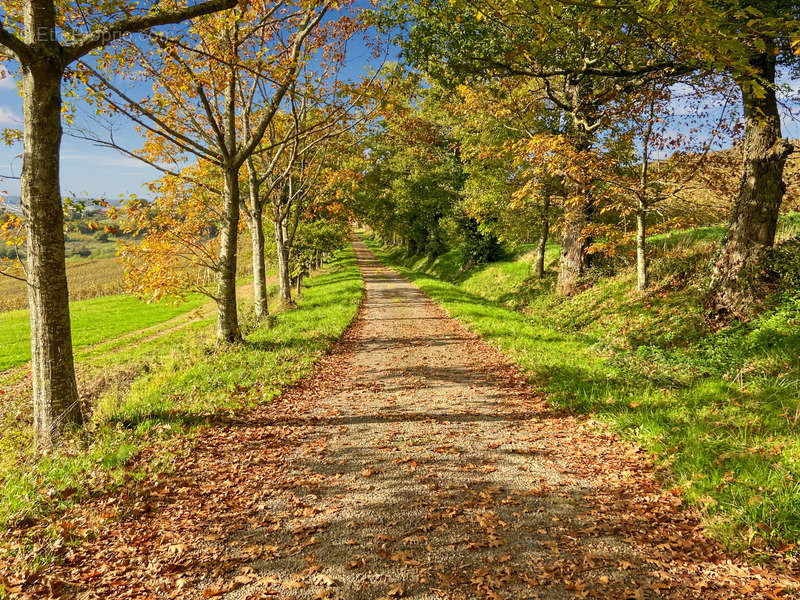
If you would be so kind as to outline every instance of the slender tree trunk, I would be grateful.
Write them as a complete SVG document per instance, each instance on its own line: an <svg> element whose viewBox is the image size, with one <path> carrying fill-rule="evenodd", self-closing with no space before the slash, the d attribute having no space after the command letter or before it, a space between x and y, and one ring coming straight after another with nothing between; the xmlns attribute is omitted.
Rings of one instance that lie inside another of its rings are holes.
<svg viewBox="0 0 800 600"><path fill-rule="evenodd" d="M711 278L711 306L716 312L746 317L760 298L760 288L765 270L765 260L774 244L780 206L785 192L783 173L786 160L793 150L792 144L782 137L780 119L774 86L775 80L775 58L771 52L754 55L751 59L751 65L758 78L767 83L766 89L753 87L752 80L740 81L745 121L743 168L738 196L735 201L727 235L713 266Z"/></svg>
<svg viewBox="0 0 800 600"><path fill-rule="evenodd" d="M263 227L262 212L260 206L255 207L250 220L251 226L253 274L254 280L254 307L255 317L257 321L263 321L268 315L268 309L266 275L265 252L265 241Z"/></svg>
<svg viewBox="0 0 800 600"><path fill-rule="evenodd" d="M537 252L535 267L535 276L541 279L544 275L544 268L546 249L549 231L549 217L550 193L546 192L543 198L543 203L541 215L541 230Z"/></svg>
<svg viewBox="0 0 800 600"><path fill-rule="evenodd" d="M636 215L637 228L636 245L637 267L637 291L644 292L649 285L648 268L648 263L646 251L646 229L647 207L646 203L640 199L638 209Z"/></svg>
<svg viewBox="0 0 800 600"><path fill-rule="evenodd" d="M300 291L301 293L302 276L303 275L299 274L298 275L296 279L296 293L299 297Z"/></svg>
<svg viewBox="0 0 800 600"><path fill-rule="evenodd" d="M282 304L287 306L292 304L291 291L291 279L289 273L289 249L286 240L285 230L282 223L276 219L274 228L275 232L275 238L278 262L279 297Z"/></svg>
<svg viewBox="0 0 800 600"><path fill-rule="evenodd" d="M247 165L251 211L249 217L249 226L251 234L254 295L254 311L256 321L263 321L268 315L268 310L265 257L265 241L263 227L263 214L260 199L258 177L251 160L247 160Z"/></svg>
<svg viewBox="0 0 800 600"><path fill-rule="evenodd" d="M21 183L22 207L27 229L27 261L28 297L30 311L34 428L37 444L44 448L53 446L66 426L82 424L74 367L64 245L63 214L60 192L59 171L61 129L61 79L63 73L59 56L55 53L23 67L24 156Z"/></svg>
<svg viewBox="0 0 800 600"><path fill-rule="evenodd" d="M221 223L221 236L217 270L217 304L218 310L217 339L220 343L241 341L242 337L238 322L236 291L236 285L239 207L239 190L238 169L226 168L224 175L223 207Z"/></svg>
<svg viewBox="0 0 800 600"><path fill-rule="evenodd" d="M637 230L636 244L637 266L637 289L640 293L645 291L649 285L648 270L648 262L646 244L647 237L646 222L648 213L649 171L650 141L653 131L655 120L655 102L651 101L649 107L649 117L643 140L642 161L640 173L640 188L638 200L638 209L636 214Z"/></svg>

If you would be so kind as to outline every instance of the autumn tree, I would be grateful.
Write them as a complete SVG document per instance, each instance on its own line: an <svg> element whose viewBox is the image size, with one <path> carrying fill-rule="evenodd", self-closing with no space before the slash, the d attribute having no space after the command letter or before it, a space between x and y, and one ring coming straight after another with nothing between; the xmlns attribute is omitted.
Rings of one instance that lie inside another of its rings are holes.
<svg viewBox="0 0 800 600"><path fill-rule="evenodd" d="M710 281L710 306L715 312L746 317L763 293L761 284L770 276L769 254L774 244L778 218L785 191L784 166L794 147L782 134L778 94L779 69L797 69L796 43L800 34L800 5L790 0L765 0L744 2L737 0L659 0L654 2L633 1L606 5L599 3L583 3L579 5L583 14L594 13L592 20L577 22L593 45L619 44L645 58L646 62L634 60L630 63L644 69L661 68L685 73L706 70L732 78L741 95L741 108L745 129L739 185L727 234L713 265ZM548 3L557 6L555 14L574 8L574 2ZM642 54L637 39L644 42L647 51ZM639 32L635 39L618 33Z"/></svg>
<svg viewBox="0 0 800 600"><path fill-rule="evenodd" d="M155 199L148 201L136 198L126 201L120 210L120 220L125 232L131 234L131 240L120 245L119 253L125 268L125 280L128 291L143 297L158 301L166 297L182 297L188 292L200 292L212 299L216 298L216 274L219 270L220 227L223 221L223 207L219 200L224 178L220 167L204 161L197 161L181 170L180 177L168 174L148 185Z"/></svg>
<svg viewBox="0 0 800 600"><path fill-rule="evenodd" d="M38 444L43 447L52 446L66 425L82 423L74 369L64 247L63 218L59 180L60 150L62 131L62 86L69 77L69 70L82 58L110 44L115 44L129 34L179 22L231 8L236 0L208 0L188 5L165 5L155 2L83 2L44 0L8 0L0 10L0 60L17 62L22 83L24 132L24 156L21 183L21 195L27 237L26 278L28 284L31 333L34 427Z"/></svg>
<svg viewBox="0 0 800 600"><path fill-rule="evenodd" d="M565 172L556 156L529 152L528 143L540 144L550 136L558 136L563 122L563 113L549 102L541 87L526 81L508 78L491 83L459 87L450 102L454 133L460 144L460 153L466 175L463 192L465 211L476 219L483 230L493 233L498 239L513 243L537 241L537 254L534 266L535 277L543 277L546 248L556 206L563 203L563 180Z"/></svg>
<svg viewBox="0 0 800 600"><path fill-rule="evenodd" d="M270 125L260 145L246 161L248 191L242 202L253 245L253 263L256 319L261 320L266 314L266 288L263 222L266 210L272 220L278 261L281 302L291 304L289 280L288 255L291 242L290 214L302 210L302 206L313 185L325 186L325 182L316 181L333 140L352 131L358 124L363 123L373 104L375 77L368 76L360 81L351 81L342 76L347 43L358 33L364 31L364 22L360 19L343 18L330 24L324 39L324 52L314 62L303 67L290 88L284 110ZM244 130L249 131L259 112L251 109L244 112Z"/></svg>
<svg viewBox="0 0 800 600"><path fill-rule="evenodd" d="M286 150L278 168L256 176L269 184L256 201L268 207L268 214L272 221L278 265L279 299L284 306L292 306L290 256L302 218L314 202L323 196L329 181L332 152L331 138L325 128L314 121L324 118L323 114L301 101L292 108L292 127L294 131L313 132L305 137L296 136Z"/></svg>
<svg viewBox="0 0 800 600"><path fill-rule="evenodd" d="M727 234L713 266L711 277L711 306L715 311L745 317L759 298L764 274L769 272L768 256L774 244L780 208L786 188L784 180L784 166L794 147L782 134L780 112L777 97L777 72L779 66L797 66L797 58L792 47L800 35L800 5L790 0L768 0L752 1L727 0L720 2L701 1L694 5L688 21L681 19L677 27L680 35L689 37L689 44L717 69L729 73L740 90L745 129L741 178Z"/></svg>
<svg viewBox="0 0 800 600"><path fill-rule="evenodd" d="M416 78L412 77L396 88L386 102L380 116L364 142L364 155L368 156L358 194L359 217L387 237L399 237L410 255L426 255L434 257L446 250L447 224L459 202L464 175L456 141L452 136L452 130L442 115L446 109L441 96L446 93L440 88L421 89Z"/></svg>
<svg viewBox="0 0 800 600"><path fill-rule="evenodd" d="M738 117L731 109L734 99L725 79L708 77L706 72L671 81L653 82L615 104L615 119L603 139L603 149L607 158L597 165L598 179L605 183L607 198L603 210L616 214L622 226L631 214L635 221L635 235L637 290L642 293L649 285L647 241L649 224L656 210L664 214L659 227L661 233L669 227L684 228L698 222L694 218L702 213L702 198L693 193L710 163L711 151L737 138ZM673 212L671 218L666 218L667 212Z"/></svg>
<svg viewBox="0 0 800 600"><path fill-rule="evenodd" d="M217 335L218 342L237 342L242 338L238 322L236 295L237 250L241 200L240 181L242 167L258 148L302 66L325 46L311 38L333 2L296 3L288 0L284 2L252 2L230 14L206 18L178 37L160 36L153 38L151 48L129 42L113 55L104 56L97 67L83 62L81 76L100 104L133 120L145 132L145 147L136 152L121 148L110 134L104 143L145 161L175 177L187 177L179 169L189 155L220 168L223 185L219 191L220 213L218 255L214 263L216 277ZM121 74L123 79L143 77L152 82L153 94L134 97L108 75L108 65L124 64L136 64L139 69ZM147 282L151 290L161 289L157 278ZM208 187L208 183L199 181L200 187Z"/></svg>
<svg viewBox="0 0 800 600"><path fill-rule="evenodd" d="M322 266L323 256L341 248L347 244L349 230L348 211L343 210L343 205L336 201L335 195L327 196L327 201L321 198L308 210L300 221L293 240L290 265L290 274L294 281L296 293L300 295L303 278L309 274L313 268L318 268Z"/></svg>
<svg viewBox="0 0 800 600"><path fill-rule="evenodd" d="M586 168L591 164L599 131L607 124L605 109L610 98L642 86L651 79L673 73L677 62L673 44L653 40L640 25L628 23L621 11L595 11L578 3L557 3L533 0L511 4L433 0L417 3L398 1L389 4L384 14L392 26L401 26L403 30L399 40L409 61L437 80L451 84L455 81L476 82L510 77L535 79L544 89L550 102L564 111L566 128L561 143L568 143L577 160L586 159ZM560 293L569 294L576 292L589 263L591 239L588 226L595 209L595 198L592 193L592 173L588 171L566 182L566 205L558 283Z"/></svg>

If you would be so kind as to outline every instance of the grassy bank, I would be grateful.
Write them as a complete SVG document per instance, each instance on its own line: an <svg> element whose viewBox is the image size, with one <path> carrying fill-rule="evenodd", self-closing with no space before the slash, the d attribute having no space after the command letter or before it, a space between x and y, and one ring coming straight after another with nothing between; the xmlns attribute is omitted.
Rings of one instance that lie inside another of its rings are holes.
<svg viewBox="0 0 800 600"><path fill-rule="evenodd" d="M214 343L214 317L196 320L186 326L156 337L148 336L104 349L94 348L84 358L84 367L99 377L108 372L118 379L92 400L93 411L88 431L69 437L58 453L42 458L31 453L29 415L21 413L15 427L5 427L0 446L0 526L12 525L62 510L87 495L108 489L121 481L160 468L167 468L181 448L187 447L193 431L222 417L273 400L283 387L310 373L314 361L339 337L355 315L362 295L362 281L351 249L340 252L324 271L307 280L296 309L272 315L270 323L256 327L247 324L252 307L242 306L247 340L239 346L217 347ZM147 448L159 448L151 461L132 460Z"/></svg>
<svg viewBox="0 0 800 600"><path fill-rule="evenodd" d="M715 333L704 317L700 282L719 233L714 229L680 233L653 240L653 291L642 297L635 293L633 268L617 265L613 273L593 272L594 285L574 298L564 299L551 294L558 247L548 248L549 275L543 280L532 279L532 257L524 246L511 253L505 260L460 272L457 249L433 261L405 257L400 249L382 249L376 240L367 241L379 258L413 281L455 317L513 358L556 407L591 415L652 451L669 485L679 488L688 502L699 507L712 534L734 547L788 550L800 537L800 440L797 433L800 412L800 297L788 291L777 292L772 307L750 323L736 323Z"/></svg>

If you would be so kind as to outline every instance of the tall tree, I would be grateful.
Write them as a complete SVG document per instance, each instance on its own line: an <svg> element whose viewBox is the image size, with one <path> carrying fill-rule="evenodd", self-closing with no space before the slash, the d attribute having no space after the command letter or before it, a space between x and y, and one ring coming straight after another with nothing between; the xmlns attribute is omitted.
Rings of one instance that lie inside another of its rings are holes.
<svg viewBox="0 0 800 600"><path fill-rule="evenodd" d="M250 2L242 14L234 13L205 20L178 38L156 37L152 50L135 43L126 44L123 51L103 58L106 64L134 63L153 84L153 94L134 99L98 67L83 63L87 85L114 111L123 113L144 128L147 140L142 152L132 152L118 146L111 136L105 143L164 170L166 165L172 165L171 175L181 177L177 169L189 154L218 167L223 177L220 193L220 238L214 267L216 272L217 338L219 342L239 342L242 338L238 322L236 295L237 250L241 200L240 173L243 166L258 148L303 64L325 46L309 40L328 10L329 2L297 3L287 0L280 2Z"/></svg>
<svg viewBox="0 0 800 600"><path fill-rule="evenodd" d="M736 316L748 316L761 294L761 284L769 268L768 257L774 244L780 207L785 193L784 166L794 147L782 134L780 114L777 97L777 69L778 65L797 66L797 58L791 46L800 36L800 5L792 0L726 0L702 2L700 8L692 13L691 44L718 68L728 70L740 88L745 129L742 169L739 188L727 234L712 268L711 283L711 306L715 311Z"/></svg>
<svg viewBox="0 0 800 600"><path fill-rule="evenodd" d="M64 248L63 217L59 179L63 81L70 66L83 57L131 33L179 22L233 7L237 0L207 0L187 6L164 7L160 2L90 2L44 0L4 1L0 19L0 59L18 62L22 80L24 131L24 156L21 183L21 196L27 236L26 278L28 283L31 332L34 426L37 443L43 447L52 446L66 425L82 423L74 368Z"/></svg>
<svg viewBox="0 0 800 600"><path fill-rule="evenodd" d="M375 78L371 76L360 82L351 82L343 76L347 42L365 26L362 19L343 19L325 35L325 52L310 65L304 66L289 91L285 112L271 124L260 146L246 162L248 194L243 199L242 205L245 212L253 246L253 261L256 319L266 316L266 290L263 219L266 209L272 217L279 269L280 297L283 304L291 304L289 281L288 250L291 244L287 220L292 210L299 210L313 177L309 177L308 165L313 164L319 166L332 140L351 130L366 119L373 101ZM249 132L259 111L249 110L244 113L244 129ZM297 175L302 171L304 175L302 186L297 187ZM290 191L286 185L291 183L294 188Z"/></svg>
<svg viewBox="0 0 800 600"><path fill-rule="evenodd" d="M712 267L710 305L714 311L735 316L747 316L762 294L761 285L770 271L768 256L774 244L779 212L785 191L784 166L794 147L782 134L777 92L778 66L797 68L798 62L793 46L800 35L800 5L793 0L657 0L650 2L633 0L609 6L598 3L585 3L584 8L598 13L602 31L613 32L604 25L622 16L629 28L637 28L655 44L673 48L676 69L684 72L699 69L713 70L731 76L740 92L745 131L739 188L727 234Z"/></svg>
<svg viewBox="0 0 800 600"><path fill-rule="evenodd" d="M563 177L565 172L556 156L532 152L528 144L562 133L563 112L548 102L540 86L509 78L491 84L460 86L450 104L454 122L454 133L460 144L460 151L467 177L463 192L465 210L479 222L482 230L493 233L500 240L512 242L530 242L538 238L537 256L534 265L535 276L543 278L546 247L557 199L563 198Z"/></svg>
<svg viewBox="0 0 800 600"><path fill-rule="evenodd" d="M688 226L699 211L699 201L687 204L681 202L709 166L709 152L734 138L739 121L731 109L734 99L726 79L709 77L707 73L698 73L673 81L654 82L616 103L614 124L603 140L607 159L599 170L599 176L608 186L608 195L615 198L606 203L606 208L617 213L624 227L628 215L633 214L636 224L635 242L638 292L644 292L649 286L648 252L647 247L648 227L653 211L667 203L684 206L672 219L662 218L659 228Z"/></svg>

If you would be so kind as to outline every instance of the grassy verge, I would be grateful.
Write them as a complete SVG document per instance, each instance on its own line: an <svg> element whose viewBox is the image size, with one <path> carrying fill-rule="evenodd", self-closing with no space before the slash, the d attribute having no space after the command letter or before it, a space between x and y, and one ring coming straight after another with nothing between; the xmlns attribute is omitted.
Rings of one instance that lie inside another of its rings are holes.
<svg viewBox="0 0 800 600"><path fill-rule="evenodd" d="M455 317L510 356L548 396L553 405L595 417L651 450L668 481L683 491L687 502L700 507L711 533L734 548L789 550L800 537L800 440L797 434L800 406L800 298L787 293L757 319L713 333L703 319L702 296L695 286L674 281L708 263L714 237L702 233L689 239L658 240L665 248L654 262L655 292L642 297L632 292L635 274L628 268L611 277L598 274L594 287L569 300L552 295L553 272L543 281L530 279L525 253L465 273L452 269L453 257L444 256L432 264L404 257L398 249L382 249L376 240L366 240L377 256L414 282ZM557 246L548 250L550 266L557 256Z"/></svg>
<svg viewBox="0 0 800 600"><path fill-rule="evenodd" d="M0 437L0 528L62 510L87 495L108 489L126 478L139 477L152 469L167 468L196 428L211 424L224 415L242 412L258 404L272 401L283 387L310 373L314 361L338 338L355 316L364 287L351 249L341 252L322 273L307 280L296 309L273 315L270 324L251 329L242 345L217 348L214 343L214 317L191 322L188 326L159 337L131 344L100 356L87 357L88 363L111 372L129 366L137 376L123 386L109 389L95 400L92 422L87 431L70 437L58 453L45 457L36 457L18 439L29 435L29 423L18 423L19 435ZM156 463L137 464L136 470L130 467L131 461L146 447L158 447Z"/></svg>

